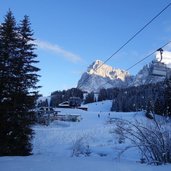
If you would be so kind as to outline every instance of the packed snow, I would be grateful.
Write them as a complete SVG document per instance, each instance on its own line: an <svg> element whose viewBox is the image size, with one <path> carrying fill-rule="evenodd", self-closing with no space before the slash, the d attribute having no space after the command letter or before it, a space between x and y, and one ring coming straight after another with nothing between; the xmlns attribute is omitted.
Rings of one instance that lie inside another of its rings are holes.
<svg viewBox="0 0 171 171"><path fill-rule="evenodd" d="M171 171L171 165L167 164L167 165L158 166L143 164L139 163L139 154L136 149L131 149L127 151L122 155L118 158L118 151L122 149L126 144L118 144L113 134L110 133L113 128L113 124L108 123L109 118L122 118L126 119L130 121L134 121L134 119L141 120L144 122L148 122L148 119L144 117L144 113L142 112L135 113L135 112L128 113L114 112L110 112L112 102L108 100L109 101L95 102L97 103L88 104L88 111L85 111L77 109L60 109L62 108L55 109L61 113L67 115L72 114L81 115L81 121L79 122L53 121L49 126L39 125L35 125L33 128L35 132L35 136L33 140L33 155L25 157L0 157L0 170L3 171L72 171L95 171L93 170L102 171L154 171ZM74 146L78 140L83 140L83 141L89 149L90 153L86 156L81 154L79 157L74 156L73 153Z"/></svg>

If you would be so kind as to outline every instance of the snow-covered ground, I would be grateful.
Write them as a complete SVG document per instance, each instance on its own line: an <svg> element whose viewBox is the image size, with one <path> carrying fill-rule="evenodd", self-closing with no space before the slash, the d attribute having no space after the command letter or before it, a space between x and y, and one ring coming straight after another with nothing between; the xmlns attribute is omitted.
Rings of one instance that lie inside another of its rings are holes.
<svg viewBox="0 0 171 171"><path fill-rule="evenodd" d="M117 117L126 119L130 121L136 119L140 120L147 121L142 112L136 113L122 113L110 112L112 101L104 101L87 105L90 108L86 111L75 109L55 109L61 111L61 114L77 114L81 115L82 119L80 122L70 122L54 121L48 126L37 125L33 127L35 133L35 137L33 140L33 155L26 157L0 157L0 171L68 171L95 171L93 170L102 171L154 171L171 171L171 165L156 166L152 165L140 164L139 161L139 155L135 149L131 149L126 152L119 158L117 157L118 151L124 144L119 145L113 135L110 133L113 127L113 124L107 124L109 117ZM72 157L72 146L82 137L88 145L90 149L91 153L88 157L83 156L77 157Z"/></svg>

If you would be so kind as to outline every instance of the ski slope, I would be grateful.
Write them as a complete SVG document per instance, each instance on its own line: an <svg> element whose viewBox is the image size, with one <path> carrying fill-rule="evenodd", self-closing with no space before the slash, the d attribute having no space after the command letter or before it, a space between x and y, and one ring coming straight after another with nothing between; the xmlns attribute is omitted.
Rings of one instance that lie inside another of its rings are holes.
<svg viewBox="0 0 171 171"><path fill-rule="evenodd" d="M110 112L110 110L112 103L111 101L104 101L102 102L88 104L88 111L85 111L77 109L55 109L61 111L61 114L77 114L81 115L82 119L80 122L72 122L54 121L48 126L39 125L35 125L33 128L35 132L35 136L33 140L33 155L25 157L0 157L0 171L68 171L95 171L93 170L102 171L147 171L171 171L171 165L166 165L158 166L142 164L139 163L139 155L136 149L131 149L126 152L119 158L117 156L119 147L121 149L127 144L122 144L118 146L115 137L110 133L113 128L113 125L107 123L109 117L114 117L123 118L133 122L135 118L144 122L149 122L144 116L142 112L137 113L133 112L129 113L122 113ZM72 151L74 143L82 137L89 146L91 153L89 157L82 156L78 157L72 156Z"/></svg>

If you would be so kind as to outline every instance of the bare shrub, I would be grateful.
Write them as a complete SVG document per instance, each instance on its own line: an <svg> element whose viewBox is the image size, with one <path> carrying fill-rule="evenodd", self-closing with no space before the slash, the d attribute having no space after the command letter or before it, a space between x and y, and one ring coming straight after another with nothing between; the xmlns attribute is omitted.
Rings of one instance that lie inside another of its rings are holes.
<svg viewBox="0 0 171 171"><path fill-rule="evenodd" d="M167 123L161 122L155 120L151 120L150 124L146 125L138 121L132 122L126 120L120 119L115 119L114 122L117 125L114 129L113 133L119 137L127 139L131 141L132 145L132 147L137 147L140 151L142 155L140 161L143 163L147 162L146 163L159 165L160 164L171 163L171 125ZM124 148L127 149L127 148L128 147Z"/></svg>
<svg viewBox="0 0 171 171"><path fill-rule="evenodd" d="M81 137L77 139L76 139L74 143L73 144L72 148L72 152L71 156L73 157L74 156L78 157L82 155L85 156L90 156L91 152L88 142L86 137Z"/></svg>

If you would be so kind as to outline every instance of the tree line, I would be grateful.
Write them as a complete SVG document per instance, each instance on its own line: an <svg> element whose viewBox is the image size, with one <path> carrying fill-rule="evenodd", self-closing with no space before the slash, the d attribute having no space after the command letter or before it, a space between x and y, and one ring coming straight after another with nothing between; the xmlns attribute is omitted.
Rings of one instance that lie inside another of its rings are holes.
<svg viewBox="0 0 171 171"><path fill-rule="evenodd" d="M79 89L75 88L71 88L71 89L60 91L56 91L51 93L51 97L50 106L55 107L59 106L57 105L65 101L68 101L70 97L80 97L81 100L83 100L83 92Z"/></svg>
<svg viewBox="0 0 171 171"><path fill-rule="evenodd" d="M51 103L50 103L52 107L57 107L59 103L61 103L65 101L68 101L69 98L74 96L79 97L82 99L84 104L90 103L98 101L109 100L113 100L112 104L111 111L122 112L128 112L141 111L145 110L149 113L154 113L162 115L171 115L171 79L166 79L165 81L152 84L143 85L135 87L136 86L125 88L115 88L101 89L98 94L98 98L94 97L96 96L94 92L87 93L86 97L83 100L83 96L84 92L76 88L73 88L68 90L60 91L56 91L51 94ZM47 101L41 103L41 106L47 106Z"/></svg>
<svg viewBox="0 0 171 171"><path fill-rule="evenodd" d="M165 81L156 83L154 84L143 85L135 87L135 86L122 89L117 88L103 89L100 90L99 95L98 101L107 100L113 100L112 105L111 111L121 112L125 112L140 111L145 110L148 112L165 115L167 115L171 116L171 79L166 79Z"/></svg>
<svg viewBox="0 0 171 171"><path fill-rule="evenodd" d="M135 86L126 88L115 88L101 89L98 94L98 99L95 98L95 93L93 92L89 93L84 101L84 103L90 103L98 101L109 100L113 100L112 104L111 111L122 112L128 112L141 111L145 110L145 111L162 115L167 115L171 116L171 78L168 78L164 80L164 81L156 83L138 86L136 88Z"/></svg>

